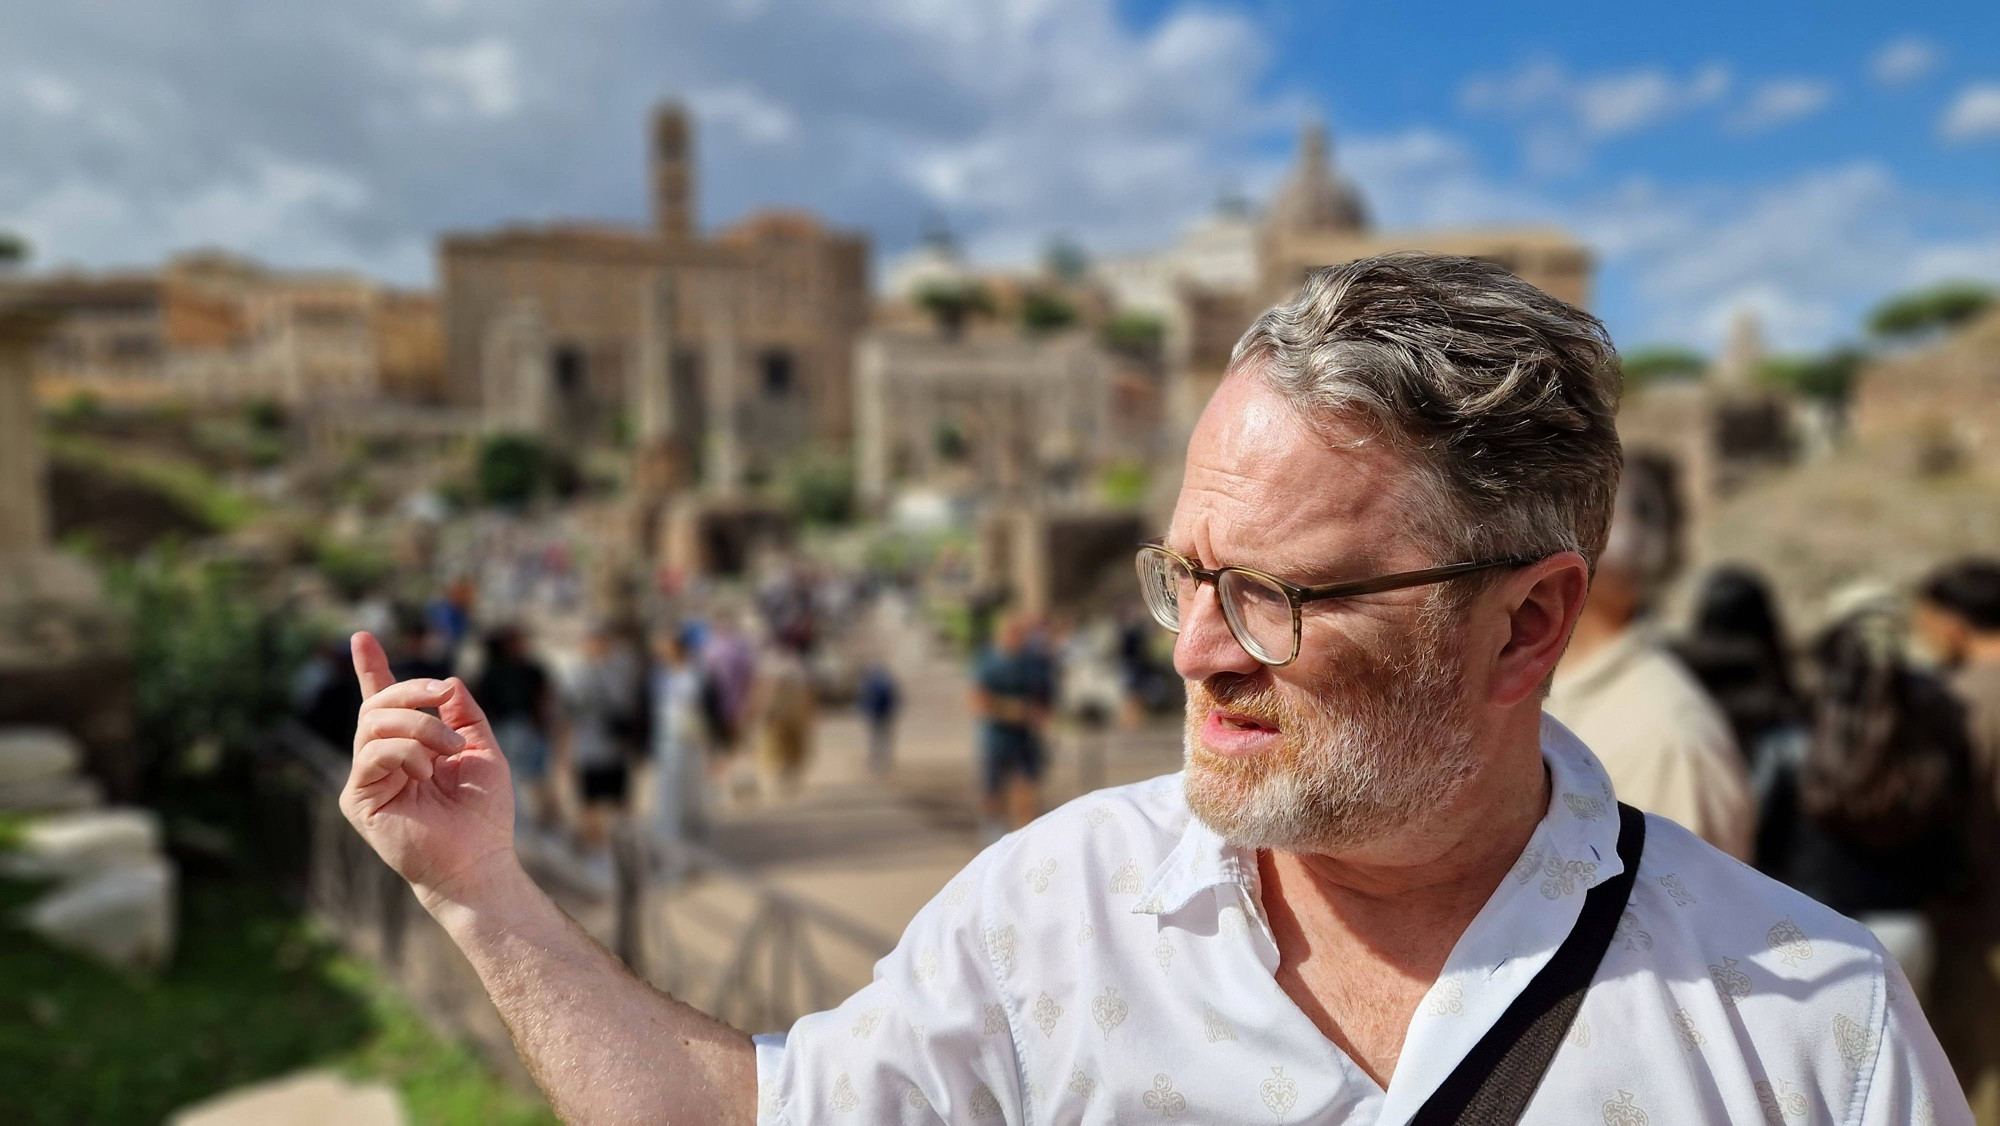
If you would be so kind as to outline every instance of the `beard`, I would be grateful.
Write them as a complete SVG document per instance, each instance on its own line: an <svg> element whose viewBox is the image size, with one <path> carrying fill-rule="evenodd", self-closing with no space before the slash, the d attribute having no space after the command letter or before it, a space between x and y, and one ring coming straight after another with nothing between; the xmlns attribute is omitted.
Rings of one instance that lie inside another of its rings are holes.
<svg viewBox="0 0 2000 1126"><path fill-rule="evenodd" d="M1450 649L1448 624L1428 613L1403 651L1383 657L1350 643L1328 665L1339 671L1310 686L1285 685L1271 676L1224 673L1187 685L1184 790L1192 813L1234 846L1332 854L1377 840L1453 797L1479 765L1473 749L1462 667ZM1247 758L1220 756L1204 746L1199 732L1210 711L1219 707L1278 729L1278 750Z"/></svg>

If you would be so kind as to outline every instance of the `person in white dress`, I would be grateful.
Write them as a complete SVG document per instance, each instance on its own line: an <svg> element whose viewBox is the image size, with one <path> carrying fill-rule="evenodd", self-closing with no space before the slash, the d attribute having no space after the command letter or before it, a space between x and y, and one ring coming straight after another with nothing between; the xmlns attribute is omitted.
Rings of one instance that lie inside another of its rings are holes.
<svg viewBox="0 0 2000 1126"><path fill-rule="evenodd" d="M1600 763L1539 706L1603 550L1619 470L1616 358L1599 322L1483 261L1432 255L1388 255L1312 272L1298 295L1253 325L1190 439L1184 483L1166 536L1139 551L1140 580L1155 619L1177 633L1174 662L1188 689L1185 769L1178 775L1087 796L1000 840L945 886L857 996L780 1034L751 1038L634 980L537 890L497 840L505 765L471 698L457 684L393 683L372 637L355 639L365 699L345 811L468 955L557 1112L570 1121L829 1123L1683 1123L1967 1123L1970 1114L1896 966L1866 931L1729 858L1667 821L1623 808Z"/></svg>

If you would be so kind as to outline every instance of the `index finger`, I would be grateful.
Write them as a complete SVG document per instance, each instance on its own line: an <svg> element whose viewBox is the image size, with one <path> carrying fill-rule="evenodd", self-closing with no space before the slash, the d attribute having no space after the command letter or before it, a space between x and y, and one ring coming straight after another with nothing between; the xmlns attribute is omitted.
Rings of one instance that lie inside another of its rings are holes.
<svg viewBox="0 0 2000 1126"><path fill-rule="evenodd" d="M379 642L370 632L362 631L354 634L351 640L351 653L363 700L368 699L395 683L385 652Z"/></svg>

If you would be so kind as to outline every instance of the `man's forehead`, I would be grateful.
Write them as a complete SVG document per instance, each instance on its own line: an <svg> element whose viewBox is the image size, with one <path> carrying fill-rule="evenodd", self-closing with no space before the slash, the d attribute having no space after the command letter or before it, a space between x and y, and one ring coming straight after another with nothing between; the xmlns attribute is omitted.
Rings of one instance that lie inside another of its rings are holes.
<svg viewBox="0 0 2000 1126"><path fill-rule="evenodd" d="M1182 494L1175 513L1173 533L1179 539L1198 538L1218 551L1261 553L1260 562L1278 563L1287 557L1314 558L1333 550L1353 552L1375 536L1393 536L1400 531L1396 517L1406 465L1399 456L1360 422L1308 422L1255 374L1238 372L1225 379L1204 411L1190 440Z"/></svg>

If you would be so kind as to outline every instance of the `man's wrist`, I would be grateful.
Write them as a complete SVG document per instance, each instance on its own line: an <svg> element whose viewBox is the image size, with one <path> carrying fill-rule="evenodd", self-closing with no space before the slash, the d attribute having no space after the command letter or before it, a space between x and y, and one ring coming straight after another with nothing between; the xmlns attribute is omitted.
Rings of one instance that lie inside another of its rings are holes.
<svg viewBox="0 0 2000 1126"><path fill-rule="evenodd" d="M532 914L537 900L546 898L510 850L481 865L477 875L459 878L433 886L412 886L421 904L455 940L463 941L484 932L513 929Z"/></svg>

